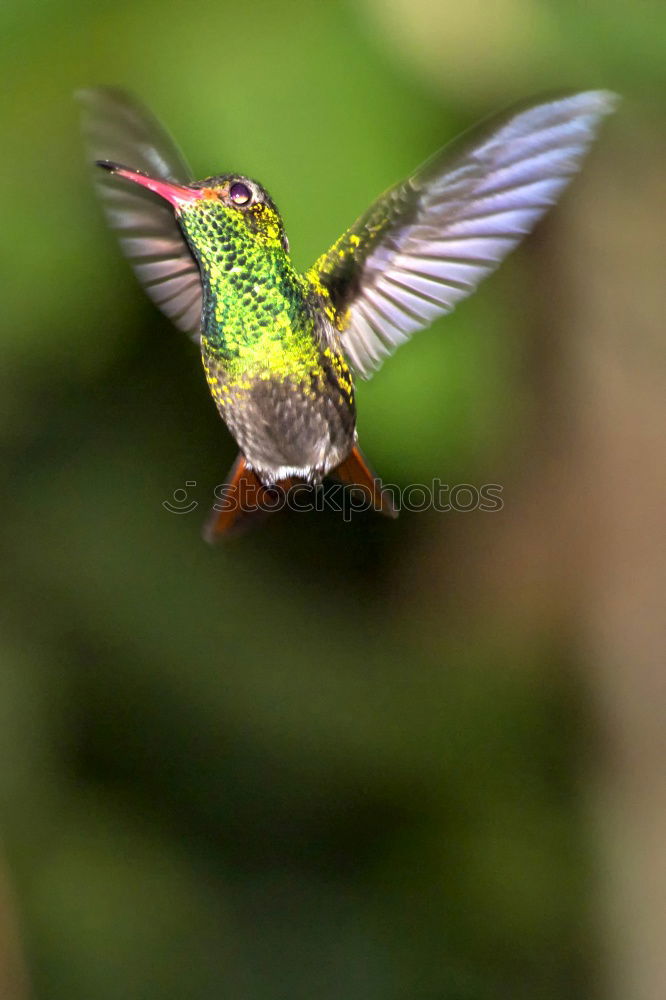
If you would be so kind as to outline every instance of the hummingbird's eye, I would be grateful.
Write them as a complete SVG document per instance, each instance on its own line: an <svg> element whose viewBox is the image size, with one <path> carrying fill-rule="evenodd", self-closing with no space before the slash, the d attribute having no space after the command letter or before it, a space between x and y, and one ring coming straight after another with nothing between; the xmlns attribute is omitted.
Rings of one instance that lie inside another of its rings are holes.
<svg viewBox="0 0 666 1000"><path fill-rule="evenodd" d="M234 182L229 189L229 199L235 206L245 206L252 200L252 193L246 184L239 182Z"/></svg>

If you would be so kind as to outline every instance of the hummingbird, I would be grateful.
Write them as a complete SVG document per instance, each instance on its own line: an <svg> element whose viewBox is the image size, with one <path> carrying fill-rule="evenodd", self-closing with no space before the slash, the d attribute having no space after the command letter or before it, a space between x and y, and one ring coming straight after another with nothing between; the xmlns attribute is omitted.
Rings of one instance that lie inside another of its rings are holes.
<svg viewBox="0 0 666 1000"><path fill-rule="evenodd" d="M275 494L299 483L319 485L326 476L357 488L370 508L393 518L397 513L390 490L383 488L358 446L354 379L369 377L395 348L466 298L538 222L576 173L603 120L616 107L616 95L602 90L572 93L509 110L477 126L441 150L406 179L382 194L304 274L293 266L283 219L265 187L242 173L221 173L196 181L176 143L142 103L120 88L94 87L78 94L84 110L83 128L90 156L100 169L96 184L106 215L147 294L173 323L199 342L206 379L217 408L240 449L224 488L224 502L215 506L203 533L210 542L240 530L257 511L275 506Z"/></svg>

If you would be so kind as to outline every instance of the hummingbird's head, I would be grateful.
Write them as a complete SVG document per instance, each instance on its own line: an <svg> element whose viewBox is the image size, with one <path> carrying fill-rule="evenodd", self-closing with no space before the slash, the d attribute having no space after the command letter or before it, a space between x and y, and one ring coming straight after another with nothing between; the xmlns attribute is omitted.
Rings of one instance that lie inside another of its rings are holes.
<svg viewBox="0 0 666 1000"><path fill-rule="evenodd" d="M280 214L268 193L259 183L247 177L233 174L219 175L185 185L150 177L146 174L109 161L97 161L98 166L139 185L170 203L189 243L197 256L210 245L233 244L240 242L246 246L249 241L264 249L280 249L288 253L289 246Z"/></svg>
<svg viewBox="0 0 666 1000"><path fill-rule="evenodd" d="M200 206L208 208L212 216L234 229L244 226L253 239L264 246L276 248L280 247L288 253L289 247L282 219L273 201L267 191L257 182L245 176L232 174L213 177L193 183L192 188L201 191L203 195Z"/></svg>

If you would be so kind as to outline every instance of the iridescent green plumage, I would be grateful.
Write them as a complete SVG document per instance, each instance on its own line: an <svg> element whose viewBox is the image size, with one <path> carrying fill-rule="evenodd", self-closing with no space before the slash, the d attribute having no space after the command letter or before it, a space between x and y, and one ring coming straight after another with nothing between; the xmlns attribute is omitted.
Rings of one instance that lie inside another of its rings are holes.
<svg viewBox="0 0 666 1000"><path fill-rule="evenodd" d="M505 114L441 152L375 202L303 276L291 263L283 222L272 200L258 183L240 175L222 175L195 183L181 154L159 124L139 104L120 91L100 88L83 93L90 150L108 172L100 178L100 188L110 221L147 292L174 322L200 339L203 362L212 395L242 454L232 476L246 498L251 477L260 488L295 478L317 483L328 473L361 485L371 505L389 514L393 509L357 450L352 370L366 378L403 341L471 293L552 205L580 165L602 118L614 108L615 96L600 91L570 95ZM222 519L213 530L227 530L233 521Z"/></svg>
<svg viewBox="0 0 666 1000"><path fill-rule="evenodd" d="M355 413L351 373L340 350L336 349L325 301L327 297L308 277L297 273L289 256L282 222L267 192L248 178L220 176L196 184L206 195L187 204L179 214L180 225L200 270L203 291L201 337L202 356L209 387L218 407L250 464L265 484L293 475L316 481L341 462L353 446ZM253 196L243 212L229 204L229 188L234 184L244 186Z"/></svg>
<svg viewBox="0 0 666 1000"><path fill-rule="evenodd" d="M203 291L202 332L210 348L236 373L256 373L266 368L277 372L290 370L298 358L304 362L315 356L313 331L314 315L306 300L309 290L305 281L294 269L285 246L284 235L277 211L267 201L255 201L249 211L260 220L256 232L248 228L247 220L216 196L192 203L181 215L181 227L201 272ZM212 193L222 189L227 178L213 178L200 185Z"/></svg>

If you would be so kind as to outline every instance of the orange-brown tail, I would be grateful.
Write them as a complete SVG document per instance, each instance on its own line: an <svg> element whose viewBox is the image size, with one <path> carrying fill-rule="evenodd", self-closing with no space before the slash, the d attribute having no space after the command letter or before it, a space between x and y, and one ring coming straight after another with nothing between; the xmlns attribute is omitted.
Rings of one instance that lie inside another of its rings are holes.
<svg viewBox="0 0 666 1000"><path fill-rule="evenodd" d="M249 468L243 455L239 454L204 527L203 538L212 544L222 537L230 537L242 533L271 512L284 507L284 495L296 481L292 478L282 480L272 487L264 486L253 470ZM383 489L380 482L368 465L359 448L355 446L346 460L330 473L331 478L360 491L364 499L364 504L386 516L396 518L398 513L388 490Z"/></svg>
<svg viewBox="0 0 666 1000"><path fill-rule="evenodd" d="M213 543L223 536L229 537L242 533L260 520L273 510L279 509L281 492L291 486L291 480L285 480L274 487L267 487L263 485L253 470L249 468L243 455L240 452L237 458L203 529L203 536L206 541Z"/></svg>
<svg viewBox="0 0 666 1000"><path fill-rule="evenodd" d="M355 445L348 457L335 469L328 473L331 477L346 485L353 486L355 490L360 490L372 509L386 516L393 518L398 517L398 511L395 506L390 492L382 487L381 482L369 466L359 447Z"/></svg>

